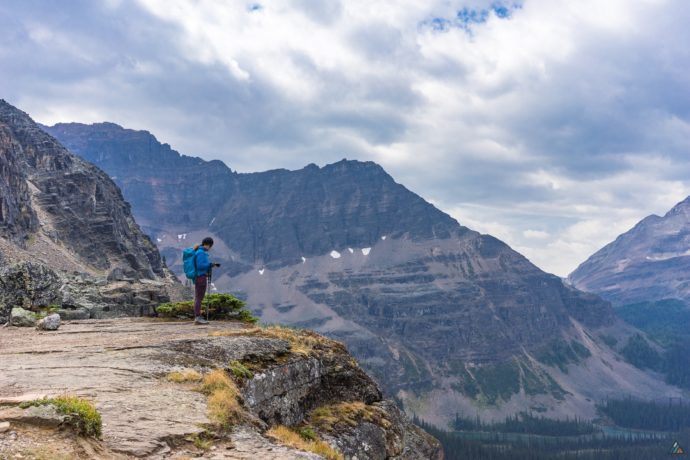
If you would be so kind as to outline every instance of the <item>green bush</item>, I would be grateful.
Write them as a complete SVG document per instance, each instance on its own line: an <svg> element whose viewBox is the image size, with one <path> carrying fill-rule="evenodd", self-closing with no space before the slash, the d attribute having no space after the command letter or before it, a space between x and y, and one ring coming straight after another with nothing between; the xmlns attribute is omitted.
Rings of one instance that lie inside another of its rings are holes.
<svg viewBox="0 0 690 460"><path fill-rule="evenodd" d="M299 427L294 430L305 440L310 441L315 441L319 438L318 437L314 431L310 426L306 426L302 427Z"/></svg>
<svg viewBox="0 0 690 460"><path fill-rule="evenodd" d="M229 363L229 369L236 378L243 379L249 379L253 378L253 373L243 364L240 361L234 360Z"/></svg>
<svg viewBox="0 0 690 460"><path fill-rule="evenodd" d="M246 303L230 294L225 294L220 293L207 295L202 302L202 312L205 314L207 307L210 319L233 319L251 323L257 322L258 318L254 317L249 310L246 309ZM194 315L194 301L183 301L182 302L166 303L159 305L156 309L158 316L169 318L185 317L192 318Z"/></svg>
<svg viewBox="0 0 690 460"><path fill-rule="evenodd" d="M52 405L56 408L57 412L68 416L66 423L74 427L79 434L100 438L102 433L102 424L101 415L90 401L74 396L69 396L65 395L54 398L47 398L20 403L20 408L25 409L29 407L36 406Z"/></svg>

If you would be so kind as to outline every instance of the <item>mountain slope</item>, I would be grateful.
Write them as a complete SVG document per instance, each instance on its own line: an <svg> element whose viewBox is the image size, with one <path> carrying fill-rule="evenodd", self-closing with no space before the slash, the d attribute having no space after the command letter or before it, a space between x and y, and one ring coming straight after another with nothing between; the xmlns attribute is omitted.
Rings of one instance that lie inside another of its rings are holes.
<svg viewBox="0 0 690 460"><path fill-rule="evenodd" d="M677 394L678 390L664 384L658 378L626 364L600 337L626 338L636 331L616 320L609 303L564 285L559 278L545 273L496 238L469 230L395 181L379 165L346 160L320 168L312 164L299 171L280 170L240 175L215 163L184 157L157 142L149 133L130 131L111 124L62 124L45 128L73 151L103 167L122 188L140 222L155 239L174 270L180 273L180 250L209 234L218 239L212 253L224 266L214 274L216 288L243 294L264 321L286 323L315 329L342 340L390 393L399 395L409 410L442 425L461 411L474 415L480 407L483 417L491 418L522 410L539 410L553 416L575 415L593 417L595 402L609 394ZM201 205L191 208L175 187L191 192ZM139 167L149 161L161 167Z"/></svg>
<svg viewBox="0 0 690 460"><path fill-rule="evenodd" d="M598 251L579 266L569 277L570 282L579 289L597 293L617 305L674 298L690 301L690 197L678 204L662 217L652 215L645 218L629 231L621 235L614 241Z"/></svg>
<svg viewBox="0 0 690 460"><path fill-rule="evenodd" d="M42 273L56 285L44 288L47 292L61 288L57 273L49 274L53 268L64 273L80 272L86 275L103 278L99 288L105 289L109 281L146 279L151 286L173 283L156 247L137 225L118 188L104 172L69 152L54 139L37 126L28 115L0 99L0 241L0 251L3 261L0 276L0 305L0 321L7 318L7 308L18 305L33 307L36 302L35 290L20 278L23 272ZM74 307L80 302L78 293L49 292L50 301L59 305L68 296L67 303ZM148 302L140 301L140 307L151 302L158 296L157 289L147 289ZM90 302L99 297L93 291L80 297L92 297ZM24 263L19 269L11 265L19 262Z"/></svg>

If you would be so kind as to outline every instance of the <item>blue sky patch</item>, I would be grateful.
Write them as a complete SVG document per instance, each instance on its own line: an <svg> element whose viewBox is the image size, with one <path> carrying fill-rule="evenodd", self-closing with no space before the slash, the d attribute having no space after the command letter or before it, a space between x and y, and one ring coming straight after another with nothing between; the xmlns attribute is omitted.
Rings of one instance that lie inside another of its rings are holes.
<svg viewBox="0 0 690 460"><path fill-rule="evenodd" d="M431 28L432 30L441 32L446 31L452 28L460 28L465 30L471 34L473 25L483 24L493 15L500 19L510 19L515 11L522 8L522 2L515 1L513 2L494 2L489 7L481 9L477 9L465 7L458 11L455 17L450 19L438 17L432 19L424 22L423 24Z"/></svg>

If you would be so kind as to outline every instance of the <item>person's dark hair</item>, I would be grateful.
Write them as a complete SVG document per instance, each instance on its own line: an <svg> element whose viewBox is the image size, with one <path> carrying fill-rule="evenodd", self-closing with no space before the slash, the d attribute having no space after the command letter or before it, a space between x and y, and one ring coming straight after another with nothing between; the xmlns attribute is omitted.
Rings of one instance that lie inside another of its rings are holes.
<svg viewBox="0 0 690 460"><path fill-rule="evenodd" d="M202 241L201 245L204 245L213 246L214 242L214 240L210 237L205 237Z"/></svg>

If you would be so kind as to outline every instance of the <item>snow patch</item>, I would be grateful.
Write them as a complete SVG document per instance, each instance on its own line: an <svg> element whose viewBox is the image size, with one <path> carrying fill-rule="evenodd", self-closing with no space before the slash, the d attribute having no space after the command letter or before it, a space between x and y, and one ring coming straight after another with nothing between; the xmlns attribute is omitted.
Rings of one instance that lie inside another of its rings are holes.
<svg viewBox="0 0 690 460"><path fill-rule="evenodd" d="M332 252L331 250L330 256L335 259L337 259L341 257L341 254L337 251L333 250Z"/></svg>
<svg viewBox="0 0 690 460"><path fill-rule="evenodd" d="M186 240L187 234L185 233L183 234L179 234L177 235L178 241L181 240Z"/></svg>
<svg viewBox="0 0 690 460"><path fill-rule="evenodd" d="M157 242L160 243L163 241L161 238L156 238Z"/></svg>
<svg viewBox="0 0 690 460"><path fill-rule="evenodd" d="M211 285L211 290L213 291L217 291L217 289L214 283L213 282L209 285Z"/></svg>
<svg viewBox="0 0 690 460"><path fill-rule="evenodd" d="M258 271L260 275L263 275L265 270L263 267L262 269L261 269Z"/></svg>
<svg viewBox="0 0 690 460"><path fill-rule="evenodd" d="M365 255L365 256L369 254L371 250L371 248L369 247L365 248L364 248L361 250L363 255Z"/></svg>
<svg viewBox="0 0 690 460"><path fill-rule="evenodd" d="M387 237L388 236L383 235L385 236L381 236L381 240L384 240L385 241Z"/></svg>
<svg viewBox="0 0 690 460"><path fill-rule="evenodd" d="M348 248L348 250L351 254L354 253L354 249L352 248Z"/></svg>
<svg viewBox="0 0 690 460"><path fill-rule="evenodd" d="M210 226L215 222L216 218L215 216L211 221L209 225Z"/></svg>
<svg viewBox="0 0 690 460"><path fill-rule="evenodd" d="M306 258L302 256L303 257L301 257L303 265L305 263L306 263L307 258L306 260Z"/></svg>

